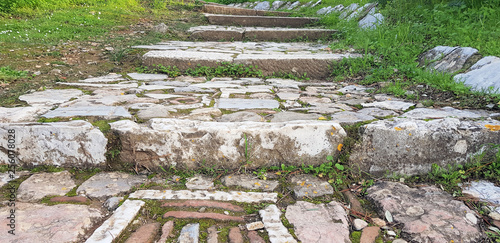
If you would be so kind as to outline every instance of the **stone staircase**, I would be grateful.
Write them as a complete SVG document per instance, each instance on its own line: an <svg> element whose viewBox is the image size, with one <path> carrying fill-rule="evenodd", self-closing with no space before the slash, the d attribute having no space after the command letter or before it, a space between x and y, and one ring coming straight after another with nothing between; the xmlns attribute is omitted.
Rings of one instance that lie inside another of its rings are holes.
<svg viewBox="0 0 500 243"><path fill-rule="evenodd" d="M60 82L62 89L43 90L19 96L29 107L0 108L0 133L2 137L14 137L17 164L27 167L51 165L69 168L108 168L114 166L134 166L139 174L162 169L196 170L201 167L234 171L281 165L321 165L330 156L337 158L342 153L351 153L346 165L376 176L392 173L407 175L427 173L433 163L444 165L465 161L473 154L483 150L483 144L500 142L498 114L482 110L460 110L452 108L425 108L420 104L381 94L372 94L369 87L328 81L330 66L345 58L359 58L361 54L334 52L321 42L271 42L278 41L328 39L336 31L305 27L316 22L316 18L289 18L286 13L261 11L208 4L203 7L210 25L190 29L194 41L171 41L148 46L135 46L149 51L142 57L145 66L176 66L181 72L201 66L216 67L229 63L256 67L264 77L216 78L181 76L173 78L162 74L114 74L72 82ZM376 206L382 219L360 214L354 200L346 206L334 199L331 183L308 175L292 175L284 183L270 173L266 181L237 173L214 179L195 176L182 183L178 177L162 178L113 172L102 172L80 182L75 182L76 175L65 171L55 173L15 174L24 180L19 188L16 219L24 223L40 212L53 217L44 217L8 236L11 243L42 240L46 242L125 242L177 241L182 242L295 242L350 242L350 232L364 229L362 238L372 243L379 234L384 241L405 242L402 238L419 242L482 242L486 239L478 216L461 202L435 187L410 188L401 183L380 182L371 188L368 196ZM302 81L267 77L280 72L311 79ZM2 140L0 154L2 161L9 161L9 140ZM361 218L375 226L363 228L353 218ZM355 144L346 148L354 133L360 133ZM313 204L302 200L315 198L329 203ZM1 221L0 230L7 232L9 226ZM10 207L0 208L1 215L7 214ZM2 173L2 181L13 173ZM76 188L76 197L68 191Z"/></svg>

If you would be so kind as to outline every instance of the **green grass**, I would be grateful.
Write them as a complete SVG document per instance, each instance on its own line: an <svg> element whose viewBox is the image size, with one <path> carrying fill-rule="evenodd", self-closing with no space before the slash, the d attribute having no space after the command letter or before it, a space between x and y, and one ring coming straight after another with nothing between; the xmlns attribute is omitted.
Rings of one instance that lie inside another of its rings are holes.
<svg viewBox="0 0 500 243"><path fill-rule="evenodd" d="M8 83L12 81L16 80L20 78L27 77L28 72L26 71L19 71L15 70L8 66L3 66L5 67L0 67L0 83Z"/></svg>
<svg viewBox="0 0 500 243"><path fill-rule="evenodd" d="M487 1L418 1L395 0L391 1L380 1L384 7L380 10L385 17L385 23L372 30L361 30L356 21L347 22L338 20L337 16L333 15L322 19L323 24L335 29L339 30L337 36L341 40L330 45L332 49L346 49L353 48L364 54L370 53L374 58L365 58L358 60L349 60L341 62L339 67L333 69L331 74L339 80L343 80L350 76L363 76L362 84L369 84L389 81L393 82L384 91L399 95L403 93L402 89L412 84L428 84L441 91L449 91L458 96L474 95L478 92L472 92L463 84L454 82L452 75L428 71L418 66L417 59L420 54L436 46L441 45L472 47L478 49L483 56L492 55L500 56L500 31L500 0ZM492 101L500 101L500 95L492 95Z"/></svg>

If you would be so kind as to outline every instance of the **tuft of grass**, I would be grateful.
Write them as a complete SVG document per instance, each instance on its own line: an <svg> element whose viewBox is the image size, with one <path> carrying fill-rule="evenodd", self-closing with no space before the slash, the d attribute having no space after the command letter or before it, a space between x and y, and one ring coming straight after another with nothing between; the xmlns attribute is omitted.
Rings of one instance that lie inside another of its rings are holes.
<svg viewBox="0 0 500 243"><path fill-rule="evenodd" d="M4 66L0 67L0 83L8 83L15 80L22 78L27 77L28 72L26 71L19 71L15 70L8 66Z"/></svg>

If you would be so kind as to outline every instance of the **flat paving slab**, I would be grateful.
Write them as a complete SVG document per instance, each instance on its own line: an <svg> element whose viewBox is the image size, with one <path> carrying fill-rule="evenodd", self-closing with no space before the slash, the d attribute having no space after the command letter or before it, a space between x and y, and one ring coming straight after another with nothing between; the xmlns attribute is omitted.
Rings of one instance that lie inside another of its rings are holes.
<svg viewBox="0 0 500 243"><path fill-rule="evenodd" d="M74 107L61 107L46 113L41 117L50 118L54 118L77 117L84 117L88 116L97 117L101 117L105 119L124 118L131 118L132 116L126 109L120 106L78 106Z"/></svg>
<svg viewBox="0 0 500 243"><path fill-rule="evenodd" d="M42 243L63 242L81 242L84 234L94 226L94 222L99 220L105 216L98 210L85 205L62 204L50 206L39 204L16 202L15 213L15 226L14 235L8 233L12 228L8 225L10 222L9 216L13 208L9 207L4 207L0 208L0 215L3 215L0 225L0 229L2 233L2 242L38 242Z"/></svg>
<svg viewBox="0 0 500 243"><path fill-rule="evenodd" d="M95 175L90 178L83 183L79 186L76 192L79 194L83 194L89 197L96 198L102 198L114 196L121 193L129 191L133 187L146 182L147 176L142 176L132 175L120 172L103 172Z"/></svg>
<svg viewBox="0 0 500 243"><path fill-rule="evenodd" d="M227 98L222 98L218 100L217 108L222 109L234 109L238 110L253 109L271 109L278 108L279 106L279 102L275 100L253 99L247 99Z"/></svg>
<svg viewBox="0 0 500 243"><path fill-rule="evenodd" d="M145 199L168 200L205 200L228 201L232 201L248 203L271 202L276 202L277 198L277 193L246 192L234 191L227 192L219 191L210 191L196 190L198 191L180 190L175 191L173 190L165 190L161 191L157 190L139 190L131 194L130 193L130 198Z"/></svg>
<svg viewBox="0 0 500 243"><path fill-rule="evenodd" d="M39 200L47 196L55 195L60 196L64 195L73 189L76 185L72 178L71 174L67 171L60 171L62 172L50 173L43 173L35 174L29 177L29 178L22 182L18 189L18 196L19 200L31 202Z"/></svg>

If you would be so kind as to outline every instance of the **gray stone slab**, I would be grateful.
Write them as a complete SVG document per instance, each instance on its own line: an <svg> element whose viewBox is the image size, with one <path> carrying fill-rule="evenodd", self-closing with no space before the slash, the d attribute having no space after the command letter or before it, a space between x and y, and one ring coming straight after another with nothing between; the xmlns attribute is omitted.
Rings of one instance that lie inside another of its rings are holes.
<svg viewBox="0 0 500 243"><path fill-rule="evenodd" d="M496 57L489 56L483 58L473 65L467 73L459 74L454 77L455 82L462 82L466 85L471 87L475 91L479 91L487 93L500 93L500 58Z"/></svg>
<svg viewBox="0 0 500 243"><path fill-rule="evenodd" d="M80 87L83 87L91 89L102 88L119 90L123 90L137 88L138 84L134 81L134 82L133 82L128 81L116 84L96 83L57 83L61 85Z"/></svg>
<svg viewBox="0 0 500 243"><path fill-rule="evenodd" d="M94 227L94 222L101 220L104 216L99 210L85 205L61 204L50 206L28 203L16 202L15 213L15 229L13 232L15 235L7 233L12 229L8 224L4 218L0 227L1 232L4 232L2 236L2 242L38 242L42 243L63 242L81 242L82 238L86 232ZM5 218L12 214L9 212L15 208L9 207L1 207L0 214L5 216Z"/></svg>
<svg viewBox="0 0 500 243"><path fill-rule="evenodd" d="M126 200L113 214L113 215L104 222L100 227L96 229L90 237L84 242L89 243L102 243L111 242L124 231L127 226L132 222L141 209L145 202L138 200Z"/></svg>
<svg viewBox="0 0 500 243"><path fill-rule="evenodd" d="M301 165L305 160L309 164L323 163L326 156L336 149L346 135L340 124L334 122L314 121L294 121L283 123L249 122L206 122L172 119L154 119L141 125L127 120L111 123L112 130L118 132L121 142L125 144L120 154L120 159L124 162L132 161L139 164L145 163L164 164L167 157L169 161L176 161L178 166L182 165L186 168L197 168L199 163L206 160L207 166L223 166L227 168L233 168L243 161L249 160L253 162L250 166L255 168L265 165L272 165L285 160L290 164ZM245 136L251 145L249 151L245 156Z"/></svg>
<svg viewBox="0 0 500 243"><path fill-rule="evenodd" d="M131 114L124 108L119 106L92 106L90 107L61 107L54 110L48 112L41 116L46 118L67 117L80 117L84 116L86 117L90 116L95 117L101 117L105 119L122 118L132 118Z"/></svg>
<svg viewBox="0 0 500 243"><path fill-rule="evenodd" d="M212 178L210 178L206 176L201 175L197 175L195 176L187 179L187 180L186 184L185 184L188 189L193 190L210 190L214 189L214 184Z"/></svg>
<svg viewBox="0 0 500 243"><path fill-rule="evenodd" d="M333 188L327 181L323 181L316 177L311 175L305 174L300 174L302 175L297 175L290 178L290 185L289 189L294 191L294 195L297 199L301 199L305 197L313 198L316 197L333 194Z"/></svg>
<svg viewBox="0 0 500 243"><path fill-rule="evenodd" d="M229 192L221 191L216 191L212 190L208 191L198 190L194 191L186 190L139 190L131 194L130 193L130 198L144 199L159 200L204 200L227 201L233 201L247 203L252 203L275 202L278 200L277 193L257 192L227 191Z"/></svg>
<svg viewBox="0 0 500 243"><path fill-rule="evenodd" d="M248 121L259 122L263 122L264 118L254 112L244 111L240 111L242 112L237 112L229 114L225 114L220 117L217 121L222 122L243 122Z"/></svg>
<svg viewBox="0 0 500 243"><path fill-rule="evenodd" d="M261 216L265 228L268 233L269 238L270 242L275 243L284 243L286 242L291 243L295 243L297 242L289 232L287 228L283 224L281 221L281 212L276 205L272 204L259 211L259 215Z"/></svg>
<svg viewBox="0 0 500 243"><path fill-rule="evenodd" d="M264 2L260 2L252 9L257 10L269 10L271 6L269 2L267 1L262 1Z"/></svg>
<svg viewBox="0 0 500 243"><path fill-rule="evenodd" d="M87 83L107 83L121 81L127 80L121 76L123 75L118 74L114 74L112 73L105 76L98 77L88 78L84 80L80 80L80 82Z"/></svg>
<svg viewBox="0 0 500 243"><path fill-rule="evenodd" d="M183 95L171 94L164 94L150 93L146 93L145 96L150 97L156 99L162 100L165 99L178 98L187 97Z"/></svg>
<svg viewBox="0 0 500 243"><path fill-rule="evenodd" d="M62 196L73 189L76 185L68 171L61 171L63 172L47 173L43 173L35 174L29 177L29 178L22 182L18 189L18 199L22 201L33 202L40 200L46 196L56 195L58 196Z"/></svg>
<svg viewBox="0 0 500 243"><path fill-rule="evenodd" d="M429 63L427 65L427 69L436 70L442 72L447 72L452 73L471 66L477 59L473 58L474 56L478 54L478 50L474 48L468 47L447 47L439 46L423 54L419 59L421 64ZM436 60L432 62L427 58L430 57Z"/></svg>
<svg viewBox="0 0 500 243"><path fill-rule="evenodd" d="M280 92L276 94L279 98L279 99L284 100L298 100L300 98L300 94L298 93L282 92Z"/></svg>
<svg viewBox="0 0 500 243"><path fill-rule="evenodd" d="M198 65L212 67L217 67L219 62L232 62L233 60L232 54L200 52L194 51L150 51L143 56L143 64L147 66L151 66L160 64L164 66L175 66L181 70L186 70L190 68L194 68Z"/></svg>
<svg viewBox="0 0 500 243"><path fill-rule="evenodd" d="M0 107L0 123L8 123L29 122L38 120L38 116L50 110L51 106L36 106L32 107L18 107L10 108Z"/></svg>
<svg viewBox="0 0 500 243"><path fill-rule="evenodd" d="M199 241L199 228L200 224L198 223L191 223L193 224L188 224L182 228L178 240L179 243L198 243Z"/></svg>
<svg viewBox="0 0 500 243"><path fill-rule="evenodd" d="M332 115L331 118L332 121L338 122L342 124L354 124L359 122L363 122L367 121L376 120L376 118L370 115L366 115L362 113L359 113L347 111L342 111L344 112L339 112Z"/></svg>
<svg viewBox="0 0 500 243"><path fill-rule="evenodd" d="M0 173L0 188L7 184L12 180L18 179L20 177L29 174L29 173L25 171L14 171L16 172L12 171L10 172Z"/></svg>
<svg viewBox="0 0 500 243"><path fill-rule="evenodd" d="M93 176L79 186L76 192L79 194L83 194L89 197L96 198L104 198L114 196L128 191L134 186L138 186L146 181L146 176L140 176L132 175L120 172L102 172Z"/></svg>
<svg viewBox="0 0 500 243"><path fill-rule="evenodd" d="M154 90L169 90L177 88L174 86L159 85L149 84L144 84L140 86L139 85L138 89L149 91Z"/></svg>
<svg viewBox="0 0 500 243"><path fill-rule="evenodd" d="M298 240L302 242L335 243L342 243L351 242L349 236L349 224L346 212L340 203L333 201L327 204L315 204L303 201L299 201L294 204L287 206L285 216L289 222L294 226L294 230Z"/></svg>
<svg viewBox="0 0 500 243"><path fill-rule="evenodd" d="M461 121L455 118L449 118L426 121L403 118L394 118L390 120L376 121L363 126L360 130L362 143L356 145L350 155L350 165L373 175L382 175L389 171L396 174L409 175L423 174L430 171L432 164L436 164L447 169L448 164L453 165L468 161L469 157L481 150L483 145L500 141L500 133L494 129L500 125L500 121L491 120L479 121Z"/></svg>
<svg viewBox="0 0 500 243"><path fill-rule="evenodd" d="M356 112L360 114L361 114L375 117L381 119L379 118L384 118L390 116L396 116L399 114L391 110L385 110L377 108L365 108L358 111Z"/></svg>
<svg viewBox="0 0 500 243"><path fill-rule="evenodd" d="M251 109L271 109L278 108L279 106L279 102L275 100L252 99L240 99L220 98L217 103L217 107L220 109L234 109L238 110Z"/></svg>
<svg viewBox="0 0 500 243"><path fill-rule="evenodd" d="M159 105L155 104L153 106L142 109L139 110L136 114L138 118L142 119L161 118L166 118L171 117L169 111L173 110L163 105Z"/></svg>
<svg viewBox="0 0 500 243"><path fill-rule="evenodd" d="M318 120L318 118L322 116L318 114L307 114L295 112L279 112L275 114L274 114L272 120L271 118L271 122L284 122L298 120Z"/></svg>
<svg viewBox="0 0 500 243"><path fill-rule="evenodd" d="M375 29L378 25L382 24L384 20L384 16L380 13L373 13L368 14L362 19L358 22L358 26L363 29Z"/></svg>
<svg viewBox="0 0 500 243"><path fill-rule="evenodd" d="M355 3L353 3L351 4L342 10L342 12L340 16L339 17L339 18L344 19L348 17L352 12L359 8L359 4Z"/></svg>
<svg viewBox="0 0 500 243"><path fill-rule="evenodd" d="M278 181L268 180L262 180L255 178L251 177L250 175L242 174L240 175L231 175L225 176L222 180L223 185L228 186L238 186L247 189L251 189L267 191L272 191L276 189L279 184L279 182Z"/></svg>
<svg viewBox="0 0 500 243"><path fill-rule="evenodd" d="M216 108L211 107L209 108L202 108L193 110L189 115L184 118L187 118L192 120L205 121L214 121L214 118L217 118L223 115L221 111L220 110Z"/></svg>
<svg viewBox="0 0 500 243"><path fill-rule="evenodd" d="M462 193L471 195L484 201L490 203L492 209L500 214L500 187L494 186L496 185L492 183L487 181L474 181L461 186L463 189Z"/></svg>
<svg viewBox="0 0 500 243"><path fill-rule="evenodd" d="M168 76L164 74L154 74L136 73L128 73L127 75L131 78L135 80L147 81L156 80L164 80L168 78Z"/></svg>
<svg viewBox="0 0 500 243"><path fill-rule="evenodd" d="M439 109L421 108L417 108L403 114L404 117L418 119L430 119L453 118L466 118L475 119L483 117L488 117L488 114L482 114L483 112L472 110L461 110L450 107L444 107Z"/></svg>
<svg viewBox="0 0 500 243"><path fill-rule="evenodd" d="M487 241L485 235L481 232L475 212L470 209L461 201L454 200L451 195L433 186L411 188L403 184L394 182L383 181L377 183L367 190L367 197L375 203L379 215L384 215L387 211L391 214L396 224L402 224L403 228L401 234L404 238L417 242L462 242L466 243L481 242Z"/></svg>
<svg viewBox="0 0 500 243"><path fill-rule="evenodd" d="M107 199L103 205L104 206L108 209L108 210L113 211L118 207L120 202L125 198L123 197L111 197Z"/></svg>
<svg viewBox="0 0 500 243"><path fill-rule="evenodd" d="M39 91L29 94L19 96L19 100L24 101L31 105L44 105L49 106L63 103L73 98L76 98L83 95L83 93L81 90L73 89L48 89L50 90Z"/></svg>
<svg viewBox="0 0 500 243"><path fill-rule="evenodd" d="M369 89L365 87L360 85L348 85L343 88L338 90L338 92L340 92L344 94L367 94L366 90Z"/></svg>
<svg viewBox="0 0 500 243"><path fill-rule="evenodd" d="M18 164L27 167L40 165L41 163L48 165L70 167L97 166L104 165L106 160L105 156L107 140L100 130L89 123L84 121L71 121L69 122L39 123L0 123L0 136L7 138L10 129L15 130L16 144L16 149ZM0 150L0 161L8 161L8 157L7 150ZM0 147L4 148L8 148L7 139L0 141Z"/></svg>
<svg viewBox="0 0 500 243"><path fill-rule="evenodd" d="M391 110L396 110L403 111L407 110L416 104L413 103L400 101L382 101L380 102L376 102L360 104L364 107L372 107Z"/></svg>
<svg viewBox="0 0 500 243"><path fill-rule="evenodd" d="M294 89L298 90L299 89L299 85L301 85L304 83L289 79L267 79L266 81L270 83L271 86L281 89Z"/></svg>
<svg viewBox="0 0 500 243"><path fill-rule="evenodd" d="M152 85L172 86L177 87L186 87L190 85L190 82L176 81L149 81L151 82L147 82L147 84Z"/></svg>

